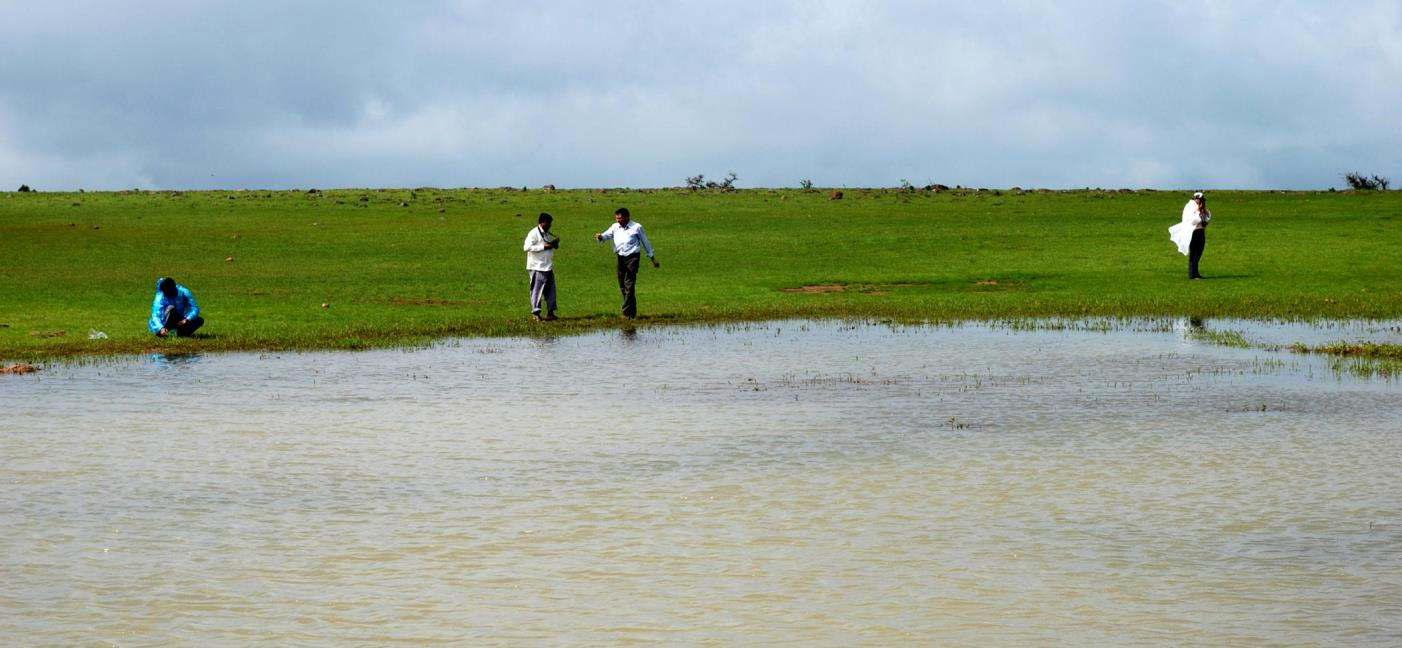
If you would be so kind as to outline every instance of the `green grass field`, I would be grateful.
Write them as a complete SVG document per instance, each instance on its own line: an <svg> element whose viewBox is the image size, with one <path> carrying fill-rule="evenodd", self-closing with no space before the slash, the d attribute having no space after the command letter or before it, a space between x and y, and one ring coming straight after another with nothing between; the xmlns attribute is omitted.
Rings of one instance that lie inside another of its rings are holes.
<svg viewBox="0 0 1402 648"><path fill-rule="evenodd" d="M640 271L639 300L642 323L746 320L799 317L889 318L904 321L1066 316L1228 316L1252 318L1395 318L1402 314L1402 192L1213 192L1209 196L1214 215L1203 263L1204 281L1186 281L1186 261L1168 241L1166 228L1178 220L1186 191L940 192L848 189L843 200L829 200L827 191L747 190L734 193L606 190L546 191L405 189L388 190L149 192L0 194L0 358L11 360L161 350L344 348L417 343L447 335L505 335L576 331L620 324L611 248L591 237L611 223L614 208L626 205L646 228L663 267ZM529 322L522 240L540 210L552 213L563 245L556 258L562 321L546 324ZM170 274L194 291L208 321L199 339L155 340L145 329L155 278ZM89 330L105 331L109 339L89 341Z"/></svg>

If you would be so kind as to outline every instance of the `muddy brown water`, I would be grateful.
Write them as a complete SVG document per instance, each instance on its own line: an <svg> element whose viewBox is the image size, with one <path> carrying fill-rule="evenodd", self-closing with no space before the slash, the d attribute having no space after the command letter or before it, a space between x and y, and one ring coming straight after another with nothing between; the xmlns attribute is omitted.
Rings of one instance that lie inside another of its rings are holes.
<svg viewBox="0 0 1402 648"><path fill-rule="evenodd" d="M66 365L0 381L0 637L6 645L381 645L395 643L532 644L850 644L1397 645L1402 636L1402 390L1397 380L1335 372L1324 357L1208 345L1189 336L1189 322L893 327L867 323L786 322L714 328L655 328L550 339L453 340L420 350L127 359ZM1402 339L1398 322L1308 325L1207 322L1263 343Z"/></svg>

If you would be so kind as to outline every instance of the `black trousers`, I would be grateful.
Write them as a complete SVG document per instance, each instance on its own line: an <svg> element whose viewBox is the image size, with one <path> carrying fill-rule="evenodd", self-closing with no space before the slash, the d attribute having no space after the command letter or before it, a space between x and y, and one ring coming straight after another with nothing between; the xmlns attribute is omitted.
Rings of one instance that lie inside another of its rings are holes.
<svg viewBox="0 0 1402 648"><path fill-rule="evenodd" d="M183 316L173 307L167 307L164 312L163 321L163 327L179 336L188 336L192 334L204 324L204 318L197 316L191 319L182 326L178 325Z"/></svg>
<svg viewBox="0 0 1402 648"><path fill-rule="evenodd" d="M1190 279L1197 278L1201 278L1199 271L1199 262L1202 256L1205 246L1205 230L1196 228L1193 232L1190 242L1188 260L1188 275Z"/></svg>
<svg viewBox="0 0 1402 648"><path fill-rule="evenodd" d="M622 315L630 318L635 317L637 312L635 286L640 263L640 252L625 256L617 256L617 278L622 300Z"/></svg>

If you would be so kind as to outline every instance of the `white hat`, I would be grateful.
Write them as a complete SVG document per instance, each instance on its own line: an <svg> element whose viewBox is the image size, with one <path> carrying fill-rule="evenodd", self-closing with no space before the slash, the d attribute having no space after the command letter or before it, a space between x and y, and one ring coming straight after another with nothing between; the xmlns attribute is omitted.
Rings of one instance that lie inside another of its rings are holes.
<svg viewBox="0 0 1402 648"><path fill-rule="evenodd" d="M1195 192L1192 197L1195 199L1199 199L1203 198L1203 193L1201 192Z"/></svg>

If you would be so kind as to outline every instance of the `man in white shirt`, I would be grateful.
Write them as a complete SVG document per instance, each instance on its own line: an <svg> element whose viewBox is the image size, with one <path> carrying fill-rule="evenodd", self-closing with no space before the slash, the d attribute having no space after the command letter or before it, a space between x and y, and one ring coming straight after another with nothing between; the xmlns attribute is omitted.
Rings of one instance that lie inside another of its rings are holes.
<svg viewBox="0 0 1402 648"><path fill-rule="evenodd" d="M538 218L538 225L530 230L526 236L523 247L526 254L526 266L530 281L530 300L533 317L538 321L556 321L556 287L553 271L553 255L558 246L558 238L549 232L553 219L548 213L541 213ZM542 302L543 302L547 313L542 317Z"/></svg>
<svg viewBox="0 0 1402 648"><path fill-rule="evenodd" d="M640 223L631 221L629 210L621 206L614 214L615 223L603 232L595 235L597 241L612 240L617 258L617 278L622 299L622 315L630 319L636 317L636 303L635 286L641 251L646 253L654 268L661 267L655 258L653 249Z"/></svg>

